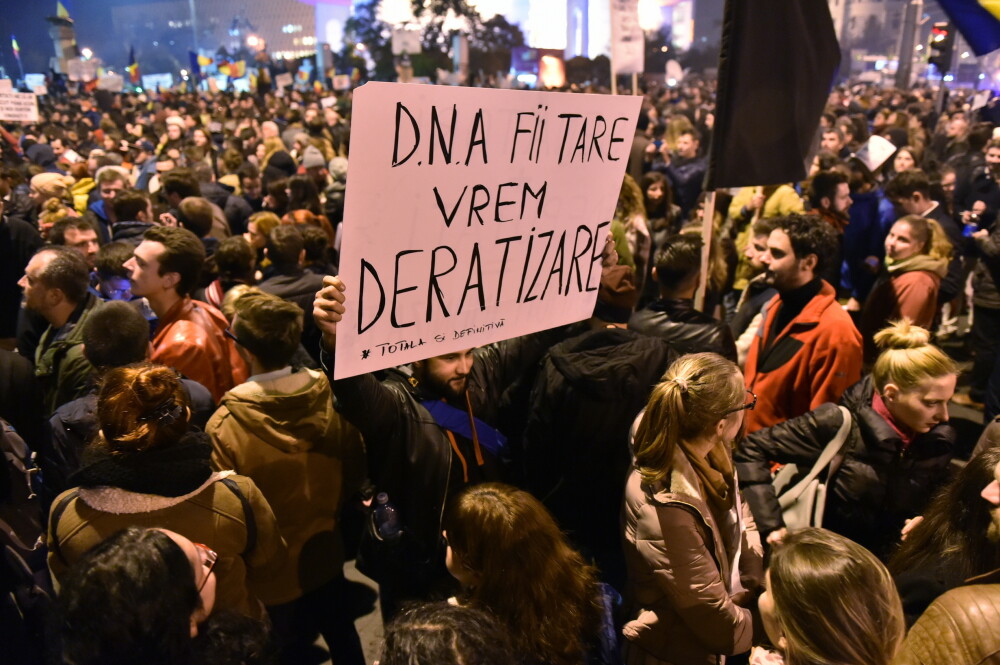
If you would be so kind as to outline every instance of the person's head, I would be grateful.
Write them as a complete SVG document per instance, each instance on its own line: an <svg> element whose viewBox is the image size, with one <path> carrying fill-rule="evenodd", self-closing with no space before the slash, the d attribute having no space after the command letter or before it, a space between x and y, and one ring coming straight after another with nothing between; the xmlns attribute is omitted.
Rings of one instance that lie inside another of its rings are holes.
<svg viewBox="0 0 1000 665"><path fill-rule="evenodd" d="M124 665L129 662L156 665L190 662L192 640L198 633L198 626L214 609L216 581L213 570L216 556L212 550L170 530L130 527L107 538L82 556L66 573L55 605L63 661L81 665Z"/></svg>
<svg viewBox="0 0 1000 665"><path fill-rule="evenodd" d="M974 455L951 479L932 500L923 513L923 520L911 530L890 562L889 568L895 575L916 569L928 563L938 564L943 561L963 579L978 576L1000 568L1000 487L997 474L1000 469L1000 447L991 446Z"/></svg>
<svg viewBox="0 0 1000 665"><path fill-rule="evenodd" d="M529 493L504 484L486 483L468 488L449 503L444 522L447 545L446 562L449 570L463 586L464 593L473 605L493 611L510 629L516 644L543 663L578 662L581 637L585 629L594 627L597 597L596 572L570 544L547 509ZM509 593L512 588L521 590L518 594Z"/></svg>
<svg viewBox="0 0 1000 665"><path fill-rule="evenodd" d="M90 281L90 269L81 254L73 249L61 246L44 246L30 259L18 284L24 291L24 306L28 309L43 315L46 319L61 318L58 314L68 309L72 311L86 296Z"/></svg>
<svg viewBox="0 0 1000 665"><path fill-rule="evenodd" d="M84 355L91 364L100 371L115 367L120 367L144 361L148 356L150 327L148 322L138 309L123 301L112 301L93 311L86 320L83 330Z"/></svg>
<svg viewBox="0 0 1000 665"><path fill-rule="evenodd" d="M758 602L766 633L782 653L787 665L813 665L821 663L844 665L889 665L904 638L905 626L901 602L892 578L883 564L868 550L844 537L824 529L808 528L788 533L773 551L767 573L767 589Z"/></svg>
<svg viewBox="0 0 1000 665"><path fill-rule="evenodd" d="M892 324L875 334L874 341L880 352L871 372L873 386L897 424L917 434L928 432L940 423L948 420L948 403L954 393L959 369L954 360L930 342L930 332L904 319Z"/></svg>
<svg viewBox="0 0 1000 665"><path fill-rule="evenodd" d="M967 136L969 129L969 123L964 113L954 113L946 126L946 134L949 138L961 140Z"/></svg>
<svg viewBox="0 0 1000 665"><path fill-rule="evenodd" d="M468 377L474 363L475 349L471 348L449 353L414 362L413 367L413 375L421 383L425 384L432 393L451 399L459 399L465 397L468 386Z"/></svg>
<svg viewBox="0 0 1000 665"><path fill-rule="evenodd" d="M135 248L133 257L124 264L130 270L134 296L156 297L166 292L174 292L181 297L188 296L197 286L205 258L205 248L200 239L190 231L178 227L155 226L146 231L140 244Z"/></svg>
<svg viewBox="0 0 1000 665"><path fill-rule="evenodd" d="M177 218L180 225L200 238L208 236L212 229L214 214L212 204L206 199L200 196L184 198L177 207Z"/></svg>
<svg viewBox="0 0 1000 665"><path fill-rule="evenodd" d="M300 345L303 326L303 311L298 305L273 295L265 293L247 293L234 302L236 314L230 327L237 341L237 347L248 363L255 358L262 371L273 371L287 366ZM245 358L248 352L253 358Z"/></svg>
<svg viewBox="0 0 1000 665"><path fill-rule="evenodd" d="M885 196L904 214L921 215L933 204L930 197L931 184L927 174L918 169L911 169L896 175L885 187Z"/></svg>
<svg viewBox="0 0 1000 665"><path fill-rule="evenodd" d="M161 175L160 180L163 195L170 205L176 207L184 198L200 196L200 188L199 183L190 169L175 169Z"/></svg>
<svg viewBox="0 0 1000 665"><path fill-rule="evenodd" d="M805 285L810 282L823 271L826 263L836 252L837 240L835 231L831 225L814 215L802 215L795 214L774 219L775 227L768 237L767 251L759 258L766 268L766 280L780 292L786 292Z"/></svg>
<svg viewBox="0 0 1000 665"><path fill-rule="evenodd" d="M637 466L645 482L653 483L663 481L671 469L675 452L685 442L700 440L732 441L739 435L743 422L745 408L751 408L742 373L734 363L715 353L696 353L683 356L671 364L658 385L654 387L635 436L634 449Z"/></svg>
<svg viewBox="0 0 1000 665"><path fill-rule="evenodd" d="M910 146L905 146L898 149L893 160L893 171L898 174L918 167L919 158L916 150Z"/></svg>
<svg viewBox="0 0 1000 665"><path fill-rule="evenodd" d="M957 173L954 167L948 165L944 165L939 168L940 179L939 184L945 201L949 202L954 200L954 196L957 184Z"/></svg>
<svg viewBox="0 0 1000 665"><path fill-rule="evenodd" d="M240 185L243 195L247 198L253 200L259 200L263 197L261 175L259 170L254 164L246 163L240 167L237 173L240 179Z"/></svg>
<svg viewBox="0 0 1000 665"><path fill-rule="evenodd" d="M848 180L848 176L839 170L820 171L811 181L809 189L810 204L815 208L842 218L846 219L852 202Z"/></svg>
<svg viewBox="0 0 1000 665"><path fill-rule="evenodd" d="M253 278L256 259L255 253L244 236L232 236L221 241L213 256L216 268L223 282L252 282Z"/></svg>
<svg viewBox="0 0 1000 665"><path fill-rule="evenodd" d="M81 217L67 217L53 225L48 234L49 240L52 244L68 247L78 252L85 260L89 267L93 267L96 256L100 246L97 232L89 221Z"/></svg>
<svg viewBox="0 0 1000 665"><path fill-rule="evenodd" d="M657 280L662 297L689 297L698 286L703 242L702 238L693 234L681 233L668 237L661 245L654 259L653 277Z"/></svg>
<svg viewBox="0 0 1000 665"><path fill-rule="evenodd" d="M151 364L136 364L128 366L112 368L104 374L98 397L97 414L100 425L99 443L114 454L126 455L148 450L168 447L174 444L187 432L190 413L187 396L176 372L169 368Z"/></svg>
<svg viewBox="0 0 1000 665"><path fill-rule="evenodd" d="M774 224L771 218L760 218L754 224L751 231L751 235L744 250L744 254L754 275L759 274L765 270L765 266L761 258L767 250L767 243L771 232L774 228Z"/></svg>
<svg viewBox="0 0 1000 665"><path fill-rule="evenodd" d="M991 172L996 177L1000 172L1000 139L992 139L987 143L985 151L985 161Z"/></svg>
<svg viewBox="0 0 1000 665"><path fill-rule="evenodd" d="M261 135L264 140L275 139L281 135L277 123L269 120L261 123Z"/></svg>
<svg viewBox="0 0 1000 665"><path fill-rule="evenodd" d="M321 262L328 261L329 237L322 228L308 224L301 224L299 228L303 238L306 265Z"/></svg>
<svg viewBox="0 0 1000 665"><path fill-rule="evenodd" d="M669 210L672 203L672 191L667 178L661 173L653 171L643 175L640 181L640 187L643 192L647 215L651 217L655 214L662 216L669 214Z"/></svg>
<svg viewBox="0 0 1000 665"><path fill-rule="evenodd" d="M50 198L44 202L40 208L38 219L38 225L39 231L43 239L48 239L52 227L59 222L69 218L75 217L75 210L71 210L61 199L55 198Z"/></svg>
<svg viewBox="0 0 1000 665"><path fill-rule="evenodd" d="M679 156L688 159L692 159L697 156L700 146L700 137L697 131L693 129L681 131L676 142L676 149Z"/></svg>
<svg viewBox="0 0 1000 665"><path fill-rule="evenodd" d="M822 132L820 147L823 151L828 151L835 154L839 154L846 144L846 140L841 129L834 126L831 126Z"/></svg>
<svg viewBox="0 0 1000 665"><path fill-rule="evenodd" d="M886 263L895 263L919 254L926 254L936 258L949 258L952 248L947 236L936 221L915 215L907 215L894 223L885 239Z"/></svg>
<svg viewBox="0 0 1000 665"><path fill-rule="evenodd" d="M304 241L301 233L296 225L280 224L271 230L267 241L266 254L273 264L276 271L281 272L295 271L300 267L304 258Z"/></svg>
<svg viewBox="0 0 1000 665"><path fill-rule="evenodd" d="M104 299L128 301L132 299L130 272L124 265L133 255L133 244L122 241L115 241L101 247L95 259L95 267L99 281L99 289Z"/></svg>
<svg viewBox="0 0 1000 665"><path fill-rule="evenodd" d="M136 221L148 223L154 223L152 206L147 193L136 190L124 190L117 194L112 202L112 206L116 219L120 221Z"/></svg>
<svg viewBox="0 0 1000 665"><path fill-rule="evenodd" d="M255 250L263 250L267 245L269 236L272 230L279 226L281 222L280 218L274 213L269 211L262 211L253 214L248 218L247 231L245 236L251 247Z"/></svg>
<svg viewBox="0 0 1000 665"><path fill-rule="evenodd" d="M115 167L105 167L98 170L96 177L96 187L106 207L110 207L118 194L128 188L127 178L123 174L121 170Z"/></svg>
<svg viewBox="0 0 1000 665"><path fill-rule="evenodd" d="M407 607L385 627L383 645L378 662L383 665L504 665L517 662L506 627L490 612L470 606L441 602Z"/></svg>
<svg viewBox="0 0 1000 665"><path fill-rule="evenodd" d="M63 201L72 200L70 196L70 188L73 184L72 178L55 173L39 173L31 177L29 184L29 196L39 205L51 198L57 198Z"/></svg>
<svg viewBox="0 0 1000 665"><path fill-rule="evenodd" d="M288 179L287 184L287 191L288 199L287 210L292 211L303 209L309 210L315 214L320 214L322 211L317 187L310 177L303 175L296 175Z"/></svg>

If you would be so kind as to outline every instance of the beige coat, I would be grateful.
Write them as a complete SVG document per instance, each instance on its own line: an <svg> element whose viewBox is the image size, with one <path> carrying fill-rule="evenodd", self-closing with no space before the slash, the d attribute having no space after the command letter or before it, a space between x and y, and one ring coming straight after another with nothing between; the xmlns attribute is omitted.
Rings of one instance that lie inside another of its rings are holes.
<svg viewBox="0 0 1000 665"><path fill-rule="evenodd" d="M644 664L698 665L719 662L719 656L737 654L749 650L753 636L753 620L750 610L743 606L755 595L763 576L761 543L749 509L737 498L732 513L741 519L739 552L734 558L727 555L718 526L702 495L698 478L681 450L677 448L667 482L653 487L644 484L638 472L633 469L626 486L623 518L626 562L628 570L626 619L634 619L643 611L653 612L655 620L647 613L636 641L626 642L625 653L628 665ZM734 565L739 574L733 575Z"/></svg>
<svg viewBox="0 0 1000 665"><path fill-rule="evenodd" d="M983 665L1000 663L1000 584L980 584L955 588L938 597L912 627L892 665Z"/></svg>

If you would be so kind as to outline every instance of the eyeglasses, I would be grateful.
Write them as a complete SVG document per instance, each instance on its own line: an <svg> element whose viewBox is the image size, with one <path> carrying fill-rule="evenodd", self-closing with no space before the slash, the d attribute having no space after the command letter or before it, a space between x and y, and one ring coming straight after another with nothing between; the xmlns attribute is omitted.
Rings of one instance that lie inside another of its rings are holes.
<svg viewBox="0 0 1000 665"><path fill-rule="evenodd" d="M746 392L749 398L748 401L741 406L726 411L721 415L725 416L743 410L754 410L757 402L757 395L748 389Z"/></svg>
<svg viewBox="0 0 1000 665"><path fill-rule="evenodd" d="M198 593L202 591L212 573L217 562L218 556L216 552L203 544L197 543L193 543L198 549L202 559L202 565L205 569L205 575L201 583L198 587Z"/></svg>
<svg viewBox="0 0 1000 665"><path fill-rule="evenodd" d="M240 340L234 333L230 327L224 330L224 335L231 339L237 344L241 346L244 346Z"/></svg>

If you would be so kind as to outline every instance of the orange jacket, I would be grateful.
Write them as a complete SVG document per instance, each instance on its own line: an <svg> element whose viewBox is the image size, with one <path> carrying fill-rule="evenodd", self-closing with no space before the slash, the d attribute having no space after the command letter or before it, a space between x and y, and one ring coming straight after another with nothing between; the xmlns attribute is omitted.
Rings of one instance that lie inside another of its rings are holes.
<svg viewBox="0 0 1000 665"><path fill-rule="evenodd" d="M838 402L843 392L860 379L862 364L862 340L850 317L837 302L834 288L824 281L819 292L775 339L770 339L770 329L779 308L780 295L775 296L762 310L763 320L748 353L745 375L747 387L758 396L756 408L747 414L747 433L753 432L803 414L827 402Z"/></svg>
<svg viewBox="0 0 1000 665"><path fill-rule="evenodd" d="M245 363L239 355L234 342L225 336L224 332L229 326L221 312L205 303L185 298L173 307L160 321L153 342L152 362L171 367L205 386L211 393L214 401L218 404L226 391L246 380L249 374Z"/></svg>

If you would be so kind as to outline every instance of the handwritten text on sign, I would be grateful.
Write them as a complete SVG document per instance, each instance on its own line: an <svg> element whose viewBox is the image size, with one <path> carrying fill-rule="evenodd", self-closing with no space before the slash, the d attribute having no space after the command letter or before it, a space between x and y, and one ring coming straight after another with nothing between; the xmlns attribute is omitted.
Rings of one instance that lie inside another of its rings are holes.
<svg viewBox="0 0 1000 665"><path fill-rule="evenodd" d="M22 93L6 92L0 94L0 120L6 121L31 122L38 122L38 113L37 98L35 94L29 93Z"/></svg>
<svg viewBox="0 0 1000 665"><path fill-rule="evenodd" d="M341 378L498 341L588 318L593 309L601 271L601 253L615 209L639 111L640 98L380 83L369 83L354 92L351 152L340 269L347 291L347 311L338 330L335 376Z"/></svg>

